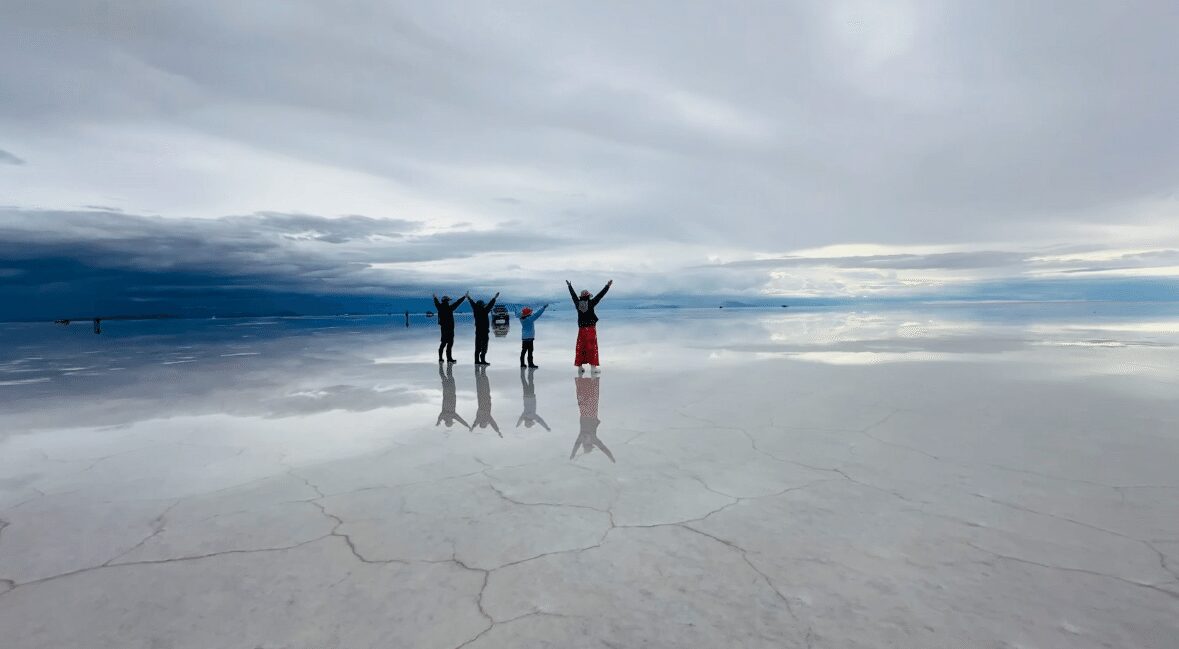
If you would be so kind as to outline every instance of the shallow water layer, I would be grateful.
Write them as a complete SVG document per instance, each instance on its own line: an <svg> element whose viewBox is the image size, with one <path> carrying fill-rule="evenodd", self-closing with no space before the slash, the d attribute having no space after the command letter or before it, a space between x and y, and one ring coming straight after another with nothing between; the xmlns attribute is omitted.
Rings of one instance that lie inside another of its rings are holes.
<svg viewBox="0 0 1179 649"><path fill-rule="evenodd" d="M255 647L299 649L389 647L1134 647L1172 649L1179 632L1179 311L1161 306L1052 304L906 308L866 312L732 309L605 312L600 329L604 372L579 377L570 362L576 325L567 311L538 322L537 371L518 369L518 330L492 340L490 369L475 371L461 321L456 365L448 371L435 362L437 328L424 318L376 317L104 323L101 336L83 325L0 324L0 555L0 621L5 647Z"/></svg>

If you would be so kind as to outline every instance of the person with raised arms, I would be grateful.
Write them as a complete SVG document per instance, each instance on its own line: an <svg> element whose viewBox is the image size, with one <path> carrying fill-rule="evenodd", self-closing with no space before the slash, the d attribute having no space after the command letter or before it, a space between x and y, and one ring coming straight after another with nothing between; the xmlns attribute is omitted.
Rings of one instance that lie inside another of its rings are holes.
<svg viewBox="0 0 1179 649"><path fill-rule="evenodd" d="M609 281L597 295L592 297L588 290L582 290L580 296L567 279L567 286L577 312L579 329L576 343L574 364L578 367L579 374L584 371L583 365L587 364L591 366L592 371L596 372L599 366L598 343L596 331L596 325L599 320L595 312L595 308L611 287L614 280Z"/></svg>
<svg viewBox="0 0 1179 649"><path fill-rule="evenodd" d="M490 315L499 295L498 291L486 304L481 300L471 302L471 306L474 317L475 331L475 364L486 366L491 364L486 361L491 326Z"/></svg>
<svg viewBox="0 0 1179 649"><path fill-rule="evenodd" d="M521 323L521 335L522 343L520 355L520 368L528 367L534 369L538 368L534 361L535 322L541 317L549 305L545 304L538 310L534 312L530 307L525 307L516 314ZM527 353L527 365L524 361Z"/></svg>
<svg viewBox="0 0 1179 649"><path fill-rule="evenodd" d="M440 300L436 294L433 295L434 303L437 312L438 324L441 330L441 341L438 350L438 362L443 364L443 351L447 352L445 361L452 364L457 362L453 357L452 352L454 340L454 313L464 300L469 299L469 292L451 304L449 296L445 295Z"/></svg>

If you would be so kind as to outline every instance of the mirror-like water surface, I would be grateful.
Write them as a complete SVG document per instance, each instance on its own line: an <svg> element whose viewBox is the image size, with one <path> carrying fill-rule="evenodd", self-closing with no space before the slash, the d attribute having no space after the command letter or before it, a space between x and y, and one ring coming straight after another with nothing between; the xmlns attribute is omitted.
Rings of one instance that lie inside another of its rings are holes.
<svg viewBox="0 0 1179 649"><path fill-rule="evenodd" d="M1027 304L926 307L867 311L730 309L604 312L600 330L604 372L578 376L571 363L575 324L569 312L554 312L537 325L536 371L518 368L519 331L492 338L486 371L470 364L471 332L460 322L455 367L437 365L437 326L423 318L384 317L103 323L100 336L88 324L0 324L0 596L0 626L17 647L516 647L525 646L960 647L1173 647L1179 630L1179 309L1169 305Z"/></svg>

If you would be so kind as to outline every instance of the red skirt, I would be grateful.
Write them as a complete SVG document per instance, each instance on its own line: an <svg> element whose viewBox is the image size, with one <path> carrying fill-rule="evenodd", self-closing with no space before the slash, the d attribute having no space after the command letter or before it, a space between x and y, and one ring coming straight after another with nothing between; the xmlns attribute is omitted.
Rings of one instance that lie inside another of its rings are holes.
<svg viewBox="0 0 1179 649"><path fill-rule="evenodd" d="M598 348L598 344L595 327L590 326L588 327L579 327L575 351L575 360L574 364L579 366L584 364L599 365Z"/></svg>

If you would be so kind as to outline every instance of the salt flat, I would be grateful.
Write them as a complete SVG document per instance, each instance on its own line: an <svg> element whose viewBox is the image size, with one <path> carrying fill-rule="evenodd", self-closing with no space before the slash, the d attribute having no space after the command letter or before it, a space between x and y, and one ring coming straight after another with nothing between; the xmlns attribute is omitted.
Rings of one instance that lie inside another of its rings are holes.
<svg viewBox="0 0 1179 649"><path fill-rule="evenodd" d="M600 329L605 367L601 377L578 377L570 363L575 324L559 312L538 324L537 372L517 369L518 331L493 340L485 376L473 370L460 321L461 363L448 374L434 362L436 328L421 318L406 330L398 317L104 324L102 336L78 326L0 325L7 343L0 367L0 645L17 649L76 647L354 649L373 647L862 647L1175 648L1179 643L1179 318L1175 309L1117 305L997 305L868 311L727 309L606 312Z"/></svg>

